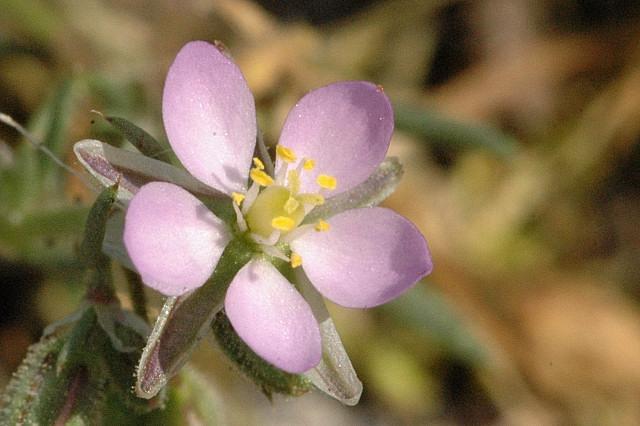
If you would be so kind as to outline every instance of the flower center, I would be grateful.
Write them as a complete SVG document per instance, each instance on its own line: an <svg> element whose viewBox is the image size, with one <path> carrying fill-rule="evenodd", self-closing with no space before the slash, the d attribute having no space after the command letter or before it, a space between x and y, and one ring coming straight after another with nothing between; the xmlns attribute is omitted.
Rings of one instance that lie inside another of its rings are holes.
<svg viewBox="0 0 640 426"><path fill-rule="evenodd" d="M276 185L272 185L261 191L248 211L245 217L249 229L253 232L267 238L277 229L283 235L297 227L304 220L305 213L303 204L292 194L290 190L282 186Z"/></svg>
<svg viewBox="0 0 640 426"><path fill-rule="evenodd" d="M317 193L300 193L300 174L314 169L316 163L311 159L303 158L295 169L289 170L289 165L295 162L297 157L291 149L281 146L276 146L276 153L281 163L273 178L268 174L262 161L257 158L253 159L254 166L250 172L252 184L246 193L233 193L232 198L239 228L242 232L249 231L249 236L260 245L265 253L289 261L294 268L302 265L302 259L298 254L291 252L290 256L285 255L276 245L284 242L286 248L291 241L309 231L323 232L329 230L330 224L320 219L316 224L300 225L307 214L316 206L324 203L324 192L334 190L338 184L335 177L323 174L317 176L316 181L320 187Z"/></svg>

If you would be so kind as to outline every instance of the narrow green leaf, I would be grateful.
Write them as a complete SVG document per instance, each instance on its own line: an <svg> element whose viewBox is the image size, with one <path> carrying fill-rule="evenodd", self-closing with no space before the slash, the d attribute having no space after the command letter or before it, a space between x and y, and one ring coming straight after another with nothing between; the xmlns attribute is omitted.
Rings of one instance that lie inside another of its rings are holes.
<svg viewBox="0 0 640 426"><path fill-rule="evenodd" d="M222 307L226 290L239 269L250 260L252 253L246 242L237 239L231 241L225 250L212 276L206 284L189 294L178 297L171 297L167 299L152 331L139 363L137 375L136 394L143 398L150 398L157 394L185 363L193 350L208 330L215 315Z"/></svg>
<svg viewBox="0 0 640 426"><path fill-rule="evenodd" d="M96 268L104 264L106 256L102 253L102 246L105 235L107 220L115 203L118 190L118 183L101 192L92 207L87 218L85 229L85 234L80 249L80 253L87 266Z"/></svg>
<svg viewBox="0 0 640 426"><path fill-rule="evenodd" d="M68 78L61 82L43 108L43 118L45 130L44 134L41 140L53 155L60 159L64 158L67 141L72 115L72 111L75 101L75 89L76 85L73 79ZM62 174L63 170L49 158L40 154L40 162L41 166L43 183L46 191L58 190L62 190Z"/></svg>
<svg viewBox="0 0 640 426"><path fill-rule="evenodd" d="M219 312L212 324L212 330L220 346L225 353L249 379L258 385L266 396L271 399L273 393L279 393L292 396L299 396L311 390L311 381L304 376L285 372L266 362L251 350L236 333L224 312Z"/></svg>
<svg viewBox="0 0 640 426"><path fill-rule="evenodd" d="M432 110L413 106L395 104L395 124L397 129L417 134L433 143L456 147L474 147L486 149L500 156L509 156L513 154L518 146L515 139L490 126L466 124L446 117Z"/></svg>
<svg viewBox="0 0 640 426"><path fill-rule="evenodd" d="M62 338L55 336L50 336L31 346L26 357L7 387L0 402L0 424L7 425L46 424L53 424L57 416L59 409L63 403L63 394L59 389L64 389L66 378L57 376L55 366L57 357L64 342Z"/></svg>
<svg viewBox="0 0 640 426"><path fill-rule="evenodd" d="M381 312L385 313L394 321L403 327L408 327L434 340L449 352L455 355L457 359L466 360L474 364L482 363L488 355L484 347L474 337L443 296L433 287L417 285L414 289L397 299L380 307Z"/></svg>
<svg viewBox="0 0 640 426"><path fill-rule="evenodd" d="M403 174L402 167L398 159L394 157L387 157L380 165L372 175L364 182L352 189L346 192L330 198L323 204L314 208L305 218L304 223L312 223L320 219L327 219L341 212L355 208L370 207L377 205L394 192Z"/></svg>

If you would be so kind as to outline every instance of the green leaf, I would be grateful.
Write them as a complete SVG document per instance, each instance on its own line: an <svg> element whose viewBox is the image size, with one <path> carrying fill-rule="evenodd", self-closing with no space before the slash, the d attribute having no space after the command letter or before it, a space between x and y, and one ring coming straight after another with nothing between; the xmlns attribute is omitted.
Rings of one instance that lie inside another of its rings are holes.
<svg viewBox="0 0 640 426"><path fill-rule="evenodd" d="M311 223L315 222L319 219L327 219L339 213L356 208L369 207L377 205L393 193L399 182L403 173L402 167L398 159L394 157L387 157L380 165L372 175L364 182L352 189L346 192L330 198L323 204L314 208L305 218L304 223Z"/></svg>
<svg viewBox="0 0 640 426"><path fill-rule="evenodd" d="M62 396L59 390L63 388L61 381L57 376L55 366L56 359L64 342L62 338L55 336L50 336L31 346L28 353L7 387L0 402L0 424L12 425L35 424L53 424L57 416L58 409L62 403Z"/></svg>
<svg viewBox="0 0 640 426"><path fill-rule="evenodd" d="M45 131L41 141L53 155L60 159L65 157L65 150L68 139L69 128L71 124L72 110L76 100L75 99L76 86L74 79L68 78L61 82L43 108L43 121L45 121ZM62 191L62 176L63 170L49 158L40 153L40 166L45 191Z"/></svg>
<svg viewBox="0 0 640 426"><path fill-rule="evenodd" d="M474 125L463 123L441 115L432 110L413 106L396 104L394 107L395 111L395 124L397 129L413 133L422 137L433 143L457 147L483 148L501 156L510 156L516 151L517 143L515 139L490 126Z"/></svg>
<svg viewBox="0 0 640 426"><path fill-rule="evenodd" d="M20 132L28 143L21 144L15 151L13 168L6 172L4 179L11 187L2 189L15 193L16 199L11 202L12 209L21 212L25 210L41 209L49 203L58 203L62 197L62 168L70 169L59 160L64 157L66 139L70 124L72 107L75 102L74 94L76 85L72 79L67 79L61 83L42 106L33 114L28 126L29 130L25 129L6 115L3 122L10 125Z"/></svg>
<svg viewBox="0 0 640 426"><path fill-rule="evenodd" d="M167 299L152 331L139 363L137 375L136 394L143 398L151 398L159 392L184 364L193 350L208 330L215 315L222 307L226 290L239 269L249 261L252 255L252 248L247 246L247 242L237 239L231 241L225 250L211 278L201 287L191 293L178 297L171 297Z"/></svg>
<svg viewBox="0 0 640 426"><path fill-rule="evenodd" d="M258 385L266 396L270 399L273 393L279 393L292 396L299 396L311 390L311 381L304 376L285 372L266 362L251 350L235 332L224 312L219 312L212 324L212 330L220 346L225 353L239 368L244 374Z"/></svg>
<svg viewBox="0 0 640 426"><path fill-rule="evenodd" d="M115 203L119 185L116 184L102 191L97 198L90 211L86 221L84 238L81 244L80 250L80 254L88 267L97 268L103 266L108 260L102 251L102 246L105 236L107 220Z"/></svg>
<svg viewBox="0 0 640 426"><path fill-rule="evenodd" d="M469 331L461 319L442 295L435 288L417 285L414 289L395 300L380 307L381 311L385 313L400 326L410 328L437 342L447 351L453 354L458 359L465 360L474 364L482 363L488 355L485 349Z"/></svg>

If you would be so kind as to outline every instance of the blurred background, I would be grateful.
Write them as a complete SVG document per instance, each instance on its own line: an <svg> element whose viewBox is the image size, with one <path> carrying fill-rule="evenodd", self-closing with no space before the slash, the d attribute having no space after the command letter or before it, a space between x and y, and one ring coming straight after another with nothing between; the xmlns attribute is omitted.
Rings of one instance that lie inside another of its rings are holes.
<svg viewBox="0 0 640 426"><path fill-rule="evenodd" d="M193 39L222 40L238 63L256 97L259 121L268 143L275 144L288 109L308 90L339 80L364 79L383 85L396 110L396 129L389 153L401 158L406 174L396 193L384 203L415 222L430 242L435 272L398 301L370 311L331 309L365 389L360 405L350 409L316 391L297 399L275 398L273 404L239 374L209 339L193 358L217 395L212 403L229 425L251 424L612 425L640 425L640 9L635 0L360 0L356 1L176 0L0 0L0 110L26 125L71 167L81 170L71 151L73 141L91 137L117 144L123 143L90 109L127 118L163 140L160 106L163 82L168 66L183 43ZM4 386L44 326L72 312L83 294L82 271L75 256L86 213L95 195L19 138L13 130L0 124L0 389Z"/></svg>

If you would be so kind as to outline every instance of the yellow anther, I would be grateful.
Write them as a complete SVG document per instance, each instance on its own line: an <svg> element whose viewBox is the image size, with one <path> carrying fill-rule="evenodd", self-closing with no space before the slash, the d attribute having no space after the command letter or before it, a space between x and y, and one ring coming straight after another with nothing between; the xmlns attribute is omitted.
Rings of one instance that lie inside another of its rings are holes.
<svg viewBox="0 0 640 426"><path fill-rule="evenodd" d="M304 193L302 194L298 194L296 198L302 203L316 206L317 205L322 205L325 201L324 197L322 195L313 193Z"/></svg>
<svg viewBox="0 0 640 426"><path fill-rule="evenodd" d="M292 252L290 257L290 261L292 268L296 268L302 265L302 257L298 254L294 252Z"/></svg>
<svg viewBox="0 0 640 426"><path fill-rule="evenodd" d="M290 190L293 194L297 194L299 192L300 186L300 181L298 172L295 170L290 170L287 174L287 180L288 186Z"/></svg>
<svg viewBox="0 0 640 426"><path fill-rule="evenodd" d="M286 216L278 216L273 218L271 222L271 226L275 229L282 231L289 231L293 229L296 225L295 221L291 218Z"/></svg>
<svg viewBox="0 0 640 426"><path fill-rule="evenodd" d="M315 228L315 230L319 232L321 232L328 231L330 228L330 224L327 222L321 219L316 223Z"/></svg>
<svg viewBox="0 0 640 426"><path fill-rule="evenodd" d="M276 153L279 158L288 163L292 163L296 160L296 156L294 152L290 149L280 145L279 144L276 148Z"/></svg>
<svg viewBox="0 0 640 426"><path fill-rule="evenodd" d="M315 161L312 159L305 159L304 163L303 164L303 169L308 171L312 170L315 166Z"/></svg>
<svg viewBox="0 0 640 426"><path fill-rule="evenodd" d="M264 164L259 158L255 157L253 159L253 163L255 167L256 168L260 170L264 170L265 168Z"/></svg>
<svg viewBox="0 0 640 426"><path fill-rule="evenodd" d="M294 198L295 197L290 197L286 202L284 205L284 209L288 214L292 214L293 213L297 210L300 205L299 201Z"/></svg>
<svg viewBox="0 0 640 426"><path fill-rule="evenodd" d="M335 177L328 175L321 174L317 177L316 181L320 187L324 188L325 189L333 190L336 188L337 184L337 180Z"/></svg>
<svg viewBox="0 0 640 426"><path fill-rule="evenodd" d="M232 192L231 196L232 196L233 201L238 205L240 205L243 201L245 199L245 195L237 192Z"/></svg>
<svg viewBox="0 0 640 426"><path fill-rule="evenodd" d="M274 183L273 178L263 171L257 168L253 168L250 173L250 178L255 182L262 186L269 186Z"/></svg>

